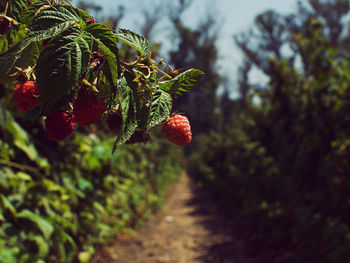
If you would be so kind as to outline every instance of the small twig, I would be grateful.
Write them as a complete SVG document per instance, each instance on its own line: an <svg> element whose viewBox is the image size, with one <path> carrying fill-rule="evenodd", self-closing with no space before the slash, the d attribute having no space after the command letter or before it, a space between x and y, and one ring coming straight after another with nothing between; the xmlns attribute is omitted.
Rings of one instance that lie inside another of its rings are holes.
<svg viewBox="0 0 350 263"><path fill-rule="evenodd" d="M73 8L74 6L71 2L70 0L66 0Z"/></svg>
<svg viewBox="0 0 350 263"><path fill-rule="evenodd" d="M170 79L172 79L172 77L168 74L157 67L154 67L154 69L161 73L165 76Z"/></svg>
<svg viewBox="0 0 350 263"><path fill-rule="evenodd" d="M31 166L20 164L15 162L9 161L2 159L0 159L0 164L6 165L9 166L23 170L26 170L34 172L38 172L39 170L40 169Z"/></svg>

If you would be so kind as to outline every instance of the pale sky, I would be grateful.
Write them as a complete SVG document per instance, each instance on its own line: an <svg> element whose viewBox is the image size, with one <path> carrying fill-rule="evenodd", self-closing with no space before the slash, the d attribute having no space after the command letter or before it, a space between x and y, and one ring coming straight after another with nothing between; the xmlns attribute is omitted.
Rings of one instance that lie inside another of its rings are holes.
<svg viewBox="0 0 350 263"><path fill-rule="evenodd" d="M239 65L242 60L241 52L235 47L233 39L233 34L248 30L253 23L256 15L268 9L273 9L280 13L285 14L295 11L297 6L297 0L194 0L189 9L183 14L182 18L188 26L196 26L204 15L210 12L216 16L220 22L218 39L217 44L219 51L219 64L221 72L235 76ZM125 6L125 15L121 22L120 27L128 29L137 32L142 24L143 18L141 13L143 6L152 6L152 3L163 2L162 0L97 0L91 1L102 6L104 15L111 16L117 12L119 4ZM160 41L164 50L170 47L169 32L166 34L167 22L164 17L159 26L159 35L155 35L153 41ZM308 0L300 0L305 2ZM231 81L235 81L234 77ZM74 3L78 2L75 0Z"/></svg>

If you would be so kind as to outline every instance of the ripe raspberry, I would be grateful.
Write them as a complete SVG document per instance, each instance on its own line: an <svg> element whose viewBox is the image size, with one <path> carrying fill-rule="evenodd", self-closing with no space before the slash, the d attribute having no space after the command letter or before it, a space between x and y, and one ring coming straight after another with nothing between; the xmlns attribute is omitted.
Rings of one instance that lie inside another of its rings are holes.
<svg viewBox="0 0 350 263"><path fill-rule="evenodd" d="M109 113L106 119L106 121L108 128L112 133L116 135L119 133L122 126L123 120L120 112L116 111L112 111L114 112Z"/></svg>
<svg viewBox="0 0 350 263"><path fill-rule="evenodd" d="M188 120L185 116L177 114L174 114L168 121L163 124L161 133L164 138L177 145L182 146L187 144L191 141L191 137L192 137L190 125Z"/></svg>
<svg viewBox="0 0 350 263"><path fill-rule="evenodd" d="M97 98L96 96L92 95L86 95L82 96L78 96L73 105L73 115L74 113L76 123L80 125L81 126L87 126L96 122L99 120L106 109L106 107L103 101L103 100Z"/></svg>
<svg viewBox="0 0 350 263"><path fill-rule="evenodd" d="M37 87L37 86L36 82L32 81L27 81L23 83L17 83L13 93L14 103L17 108L24 113L26 113L33 109L40 104L40 100L38 97L40 93Z"/></svg>
<svg viewBox="0 0 350 263"><path fill-rule="evenodd" d="M97 23L95 19L92 17L90 17L86 19L86 24L88 25Z"/></svg>
<svg viewBox="0 0 350 263"><path fill-rule="evenodd" d="M49 136L51 138L54 140L59 141L63 140L69 135L72 133L75 127L74 117L70 114L64 112L58 111L60 112L54 112L48 115L46 119L45 120L45 126Z"/></svg>

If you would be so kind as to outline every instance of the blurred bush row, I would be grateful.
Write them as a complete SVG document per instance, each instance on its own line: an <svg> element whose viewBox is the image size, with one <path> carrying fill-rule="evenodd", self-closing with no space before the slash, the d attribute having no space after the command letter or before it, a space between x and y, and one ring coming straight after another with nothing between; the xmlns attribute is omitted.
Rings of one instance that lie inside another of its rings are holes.
<svg viewBox="0 0 350 263"><path fill-rule="evenodd" d="M139 226L152 211L161 205L168 188L181 174L181 150L162 140L153 139L152 143L147 144L124 146L111 155L115 138L109 135L103 122L88 128L79 128L75 135L60 143L50 140L40 120L32 120L30 113L24 115L13 107L12 102L11 85L5 87L1 85L0 119L0 262L12 263L27 262L87 262L96 249L96 245L104 243L117 234Z"/></svg>
<svg viewBox="0 0 350 263"><path fill-rule="evenodd" d="M272 56L266 57L265 71L269 80L266 88L251 88L244 99L232 101L229 114L221 131L215 131L197 138L197 148L189 164L189 172L219 196L223 197L235 217L243 218L246 223L245 234L252 242L253 250L266 259L262 262L324 263L350 262L350 141L349 137L350 119L350 55L343 49L335 47L326 36L323 24L318 20L311 17L305 20L302 26L304 31L293 34L290 40L308 67L303 68L289 60Z"/></svg>

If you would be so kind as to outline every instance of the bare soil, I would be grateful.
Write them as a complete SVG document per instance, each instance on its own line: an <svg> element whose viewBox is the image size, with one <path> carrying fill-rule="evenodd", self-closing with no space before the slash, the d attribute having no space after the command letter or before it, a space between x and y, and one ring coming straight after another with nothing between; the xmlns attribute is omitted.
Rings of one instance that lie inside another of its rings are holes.
<svg viewBox="0 0 350 263"><path fill-rule="evenodd" d="M219 206L216 200L199 188L194 186L192 181L187 175L183 175L180 180L168 196L166 201L165 208L154 215L146 222L144 226L135 236L125 235L120 236L111 244L105 246L100 253L95 256L90 263L201 263L256 263L260 261L247 255L244 242L234 234L239 232L232 222L232 218L223 216L218 211Z"/></svg>

